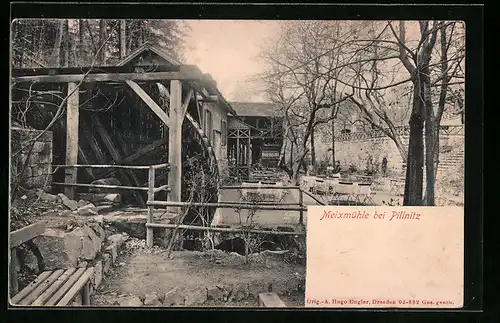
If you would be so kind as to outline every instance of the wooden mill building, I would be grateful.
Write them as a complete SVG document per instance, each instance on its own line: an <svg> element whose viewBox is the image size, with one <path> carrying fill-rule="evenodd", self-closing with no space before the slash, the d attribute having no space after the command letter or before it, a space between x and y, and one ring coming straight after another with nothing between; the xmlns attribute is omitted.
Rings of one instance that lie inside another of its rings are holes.
<svg viewBox="0 0 500 323"><path fill-rule="evenodd" d="M168 169L158 169L155 174L155 183L163 185L164 190L157 193L170 201L186 200L190 190L186 182L189 168L191 174L205 174L211 177L213 185L205 184L211 192L204 200L217 201L217 188L226 156L227 119L234 111L217 88L216 82L208 74L204 74L195 66L181 64L151 45L145 44L133 52L119 63L112 66L69 67L49 68L16 68L12 70L12 116L25 115L27 125L36 129L44 129L52 121L56 122L49 128L53 133L53 161L54 175L53 186L63 189L68 197L75 198L75 194L88 189L88 184L96 180L113 176L123 185L131 187L148 187L148 173L137 169L111 169L105 165L149 165L168 164ZM133 203L145 206L146 193L139 190L133 190ZM66 167L70 165L102 165L102 168ZM29 105L29 111L25 114L25 107ZM56 165L63 165L60 170Z"/></svg>
<svg viewBox="0 0 500 323"><path fill-rule="evenodd" d="M279 160L280 151L283 144L283 120L279 113L279 108L276 104L268 103L240 102L231 102L231 105L237 114L229 117L228 145L227 152L228 167L230 176L238 181L250 178L251 169L256 167L267 168L276 168Z"/></svg>
<svg viewBox="0 0 500 323"><path fill-rule="evenodd" d="M127 191L131 194L124 200L144 207L147 200L148 172L142 169L114 168L109 165L147 166L164 164L169 166L154 172L156 186L163 188L155 193L157 199L177 202L188 200L192 192L196 193L192 201L218 202L218 186L222 178L238 181L248 178L251 167L257 164L267 167L276 166L282 141L281 121L276 115L277 106L263 103L228 103L209 74L204 74L195 66L181 64L151 44L144 44L114 66L61 67L49 68L14 68L11 75L12 93L12 116L25 118L26 125L36 129L44 129L52 122L50 129L53 133L53 186L71 198L76 198L77 193L88 191L90 183L99 179L113 177L118 179L123 186L145 188ZM211 180L202 180L205 194L199 195L200 190L189 183L192 174L203 174ZM87 168L83 165L95 165L103 167Z"/></svg>

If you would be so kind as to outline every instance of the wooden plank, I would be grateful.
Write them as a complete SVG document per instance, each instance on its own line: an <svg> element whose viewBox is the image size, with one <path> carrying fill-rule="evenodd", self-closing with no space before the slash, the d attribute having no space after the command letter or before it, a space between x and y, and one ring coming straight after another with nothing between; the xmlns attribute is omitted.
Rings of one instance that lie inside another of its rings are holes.
<svg viewBox="0 0 500 323"><path fill-rule="evenodd" d="M119 153L112 141L106 130L101 123L99 119L96 115L92 114L91 118L93 122L96 126L99 134L105 145L108 149L116 164L121 158ZM122 176L123 180L127 186L134 186L139 187L140 183L137 177L134 173L130 171L126 172L122 170L118 171ZM134 191L133 193L136 198L141 206L145 206L145 202L142 196L138 192ZM129 179L128 174L131 177L135 185L132 185L132 181Z"/></svg>
<svg viewBox="0 0 500 323"><path fill-rule="evenodd" d="M64 306L74 299L77 294L77 293L82 292L81 291L85 285L90 279L90 278L94 271L94 269L95 268L91 267L86 269L86 270L64 296L56 305L57 306Z"/></svg>
<svg viewBox="0 0 500 323"><path fill-rule="evenodd" d="M26 242L44 233L46 227L46 223L42 221L35 223L10 233L10 243L9 248L13 248L17 247Z"/></svg>
<svg viewBox="0 0 500 323"><path fill-rule="evenodd" d="M169 128L171 127L171 121L169 117L163 109L135 82L127 79L126 83L145 103L162 122Z"/></svg>
<svg viewBox="0 0 500 323"><path fill-rule="evenodd" d="M151 153L160 147L168 142L168 138L164 137L140 149L136 152L123 159L118 163L121 164L128 164L132 163L138 159L139 158L147 155Z"/></svg>
<svg viewBox="0 0 500 323"><path fill-rule="evenodd" d="M184 99L184 103L183 101L181 108L180 106L179 118L183 121L188 107L193 97L194 93L193 89L190 89L188 93Z"/></svg>
<svg viewBox="0 0 500 323"><path fill-rule="evenodd" d="M78 183L72 184L70 183L52 182L52 185L62 186L66 186L70 185L74 187L79 187L100 188L104 189L123 190L132 190L147 191L148 189L149 188L142 187L136 186L138 187L132 186L128 186L108 185L88 184Z"/></svg>
<svg viewBox="0 0 500 323"><path fill-rule="evenodd" d="M78 268L66 282L59 288L55 294L50 297L48 301L46 301L45 306L52 306L54 305L61 300L66 293L84 273L86 269L87 268Z"/></svg>
<svg viewBox="0 0 500 323"><path fill-rule="evenodd" d="M10 251L9 275L10 287L10 295L13 296L18 292L18 279L17 264L18 266L17 249L15 248L11 248Z"/></svg>
<svg viewBox="0 0 500 323"><path fill-rule="evenodd" d="M69 165L77 164L78 156L78 142L79 120L79 91L76 83L69 82L68 85L68 93L66 117L66 164ZM67 168L65 170L65 183L77 183L77 169ZM65 190L65 194L69 199L74 199L75 191L74 187L67 187Z"/></svg>
<svg viewBox="0 0 500 323"><path fill-rule="evenodd" d="M60 269L55 271L51 272L51 275L40 284L19 303L21 305L29 305L48 288L62 275L64 271L63 269Z"/></svg>
<svg viewBox="0 0 500 323"><path fill-rule="evenodd" d="M168 156L170 168L168 179L168 184L171 189L169 200L178 202L181 201L182 166L182 157L181 153L182 145L182 120L180 117L182 102L182 89L181 82L177 80L172 80L170 88L170 114L171 126L169 130L169 152ZM178 207L169 208L171 213L178 213L179 209Z"/></svg>
<svg viewBox="0 0 500 323"><path fill-rule="evenodd" d="M44 305L45 301L46 301L57 292L57 291L68 279L76 270L76 268L70 268L65 271L52 285L35 300L32 304L33 306L37 306Z"/></svg>
<svg viewBox="0 0 500 323"><path fill-rule="evenodd" d="M194 81L201 80L202 74L193 70L194 71L176 72L163 72L141 73L115 73L83 74L50 75L21 76L12 78L12 81L16 83L23 83L27 82L32 83L67 83L72 82L77 83L82 81L86 83L91 82L123 82L128 80L143 81L179 80L189 80Z"/></svg>
<svg viewBox="0 0 500 323"><path fill-rule="evenodd" d="M79 144L78 151L78 156L82 163L88 165L91 163L83 150ZM96 178L91 168L85 168L85 171L89 176L92 180L95 180Z"/></svg>
<svg viewBox="0 0 500 323"><path fill-rule="evenodd" d="M259 307L272 307L274 308L287 307L284 302L280 299L276 293L262 293L260 294L259 295Z"/></svg>
<svg viewBox="0 0 500 323"><path fill-rule="evenodd" d="M37 278L28 285L20 292L13 297L11 299L11 303L14 304L19 304L20 301L24 299L27 295L37 287L51 275L53 273L50 271L45 271L40 274Z"/></svg>

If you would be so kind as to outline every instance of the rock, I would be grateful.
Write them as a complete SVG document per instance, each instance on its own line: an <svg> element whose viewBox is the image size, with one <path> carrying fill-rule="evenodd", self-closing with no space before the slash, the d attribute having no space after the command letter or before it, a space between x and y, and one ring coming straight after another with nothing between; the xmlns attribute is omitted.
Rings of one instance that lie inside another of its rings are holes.
<svg viewBox="0 0 500 323"><path fill-rule="evenodd" d="M107 247L106 246L105 252L110 255L111 259L111 261L113 264L116 260L118 254L117 253L117 249L115 244L112 244Z"/></svg>
<svg viewBox="0 0 500 323"><path fill-rule="evenodd" d="M87 205L87 202L83 200L79 200L77 204L78 208L81 208Z"/></svg>
<svg viewBox="0 0 500 323"><path fill-rule="evenodd" d="M95 289L97 289L100 285L102 281L103 277L103 265L101 260L100 260L95 263L94 268L93 280Z"/></svg>
<svg viewBox="0 0 500 323"><path fill-rule="evenodd" d="M98 213L95 208L96 207L91 204L78 208L78 214L82 216L93 216L98 215Z"/></svg>
<svg viewBox="0 0 500 323"><path fill-rule="evenodd" d="M186 291L184 295L185 301L185 305L187 306L200 305L206 302L207 300L207 291L204 287L203 289L195 289Z"/></svg>
<svg viewBox="0 0 500 323"><path fill-rule="evenodd" d="M43 235L37 237L32 241L37 245L44 260L45 270L52 270L65 268L76 267L79 259L93 260L101 249L101 244L103 240L95 234L95 233L89 226L85 226L77 228L69 232L59 229L47 228Z"/></svg>
<svg viewBox="0 0 500 323"><path fill-rule="evenodd" d="M121 195L119 194L106 194L103 199L103 200L108 201L114 203L120 203L121 201Z"/></svg>
<svg viewBox="0 0 500 323"><path fill-rule="evenodd" d="M126 307L142 307L143 305L139 297L135 296L129 296L119 301L119 306Z"/></svg>
<svg viewBox="0 0 500 323"><path fill-rule="evenodd" d="M240 301L245 299L248 298L249 294L249 286L246 284L237 284L233 289L233 296L236 301Z"/></svg>
<svg viewBox="0 0 500 323"><path fill-rule="evenodd" d="M266 287L265 283L261 282L256 282L249 285L249 296L253 296L256 300L257 299L259 294L267 291L267 287Z"/></svg>
<svg viewBox="0 0 500 323"><path fill-rule="evenodd" d="M158 295L154 293L150 293L152 294L148 294L145 296L144 305L147 306L157 306L161 304L158 298Z"/></svg>
<svg viewBox="0 0 500 323"><path fill-rule="evenodd" d="M73 211L77 210L78 208L77 202L73 200L70 200L67 196L62 193L60 193L57 195L62 204L68 208Z"/></svg>
<svg viewBox="0 0 500 323"><path fill-rule="evenodd" d="M56 195L51 194L47 193L42 190L41 189L38 193L40 198L40 200L47 202L53 203L57 202L58 198Z"/></svg>
<svg viewBox="0 0 500 323"><path fill-rule="evenodd" d="M121 183L118 179L114 178L103 178L105 179L100 179L92 182L91 184L94 185L107 185L120 186L121 184ZM89 192L94 193L99 193L103 190L100 188L90 188Z"/></svg>
<svg viewBox="0 0 500 323"><path fill-rule="evenodd" d="M111 257L111 255L107 253L104 253L103 256L103 274L107 274L109 271L111 267L112 262Z"/></svg>
<svg viewBox="0 0 500 323"><path fill-rule="evenodd" d="M83 261L79 263L78 264L77 268L86 268L88 266L88 262L87 261Z"/></svg>
<svg viewBox="0 0 500 323"><path fill-rule="evenodd" d="M209 300L213 300L217 301L219 300L223 300L224 298L223 290L220 288L216 286L208 289L207 290L207 299Z"/></svg>
<svg viewBox="0 0 500 323"><path fill-rule="evenodd" d="M82 251L81 253L83 258L87 260L92 260L96 257L97 253L101 251L102 243L104 239L99 237L93 229L86 225L81 228L84 233L86 238L83 241Z"/></svg>
<svg viewBox="0 0 500 323"><path fill-rule="evenodd" d="M64 210L59 212L58 211L58 216L67 217L68 217L74 213L74 210L73 212L69 210Z"/></svg>
<svg viewBox="0 0 500 323"><path fill-rule="evenodd" d="M165 297L163 303L164 306L169 306L184 305L185 301L184 297L182 294L181 289L177 286L165 294Z"/></svg>

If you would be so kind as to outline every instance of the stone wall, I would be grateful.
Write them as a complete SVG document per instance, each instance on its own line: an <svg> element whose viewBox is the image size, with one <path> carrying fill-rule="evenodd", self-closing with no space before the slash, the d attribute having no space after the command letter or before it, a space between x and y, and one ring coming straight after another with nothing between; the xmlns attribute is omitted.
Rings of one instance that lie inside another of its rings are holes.
<svg viewBox="0 0 500 323"><path fill-rule="evenodd" d="M29 157L27 166L22 174L20 174L27 157L32 144L32 140L39 135L42 131L29 129L17 128L12 127L11 132L11 186L17 179L22 187L29 188L40 188L51 184L52 172L52 168L53 134L49 131L45 132L35 143L32 151Z"/></svg>
<svg viewBox="0 0 500 323"><path fill-rule="evenodd" d="M335 143L335 154L336 160L340 161L343 170L348 170L351 165L359 171L364 171L367 166L367 161L371 156L374 166L380 168L383 158L386 157L387 161L388 173L395 175L402 175L404 170L402 157L393 140L387 137L377 137L373 138L369 138L346 140L340 140ZM452 158L454 163L459 159L453 158L455 154L463 155L465 143L463 135L448 135L442 134L440 137L440 162L446 162ZM327 150L331 147L331 142L318 142L316 147L317 159L318 162L324 159L328 160L331 159L331 152ZM403 143L404 150L407 151L409 136L404 135L400 137ZM440 167L445 166L443 163Z"/></svg>

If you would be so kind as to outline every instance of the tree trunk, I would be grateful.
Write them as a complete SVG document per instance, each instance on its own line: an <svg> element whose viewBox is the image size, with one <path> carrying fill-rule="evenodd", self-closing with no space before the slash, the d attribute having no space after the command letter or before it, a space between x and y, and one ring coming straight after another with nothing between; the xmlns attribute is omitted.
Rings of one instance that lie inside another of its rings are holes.
<svg viewBox="0 0 500 323"><path fill-rule="evenodd" d="M101 65L105 65L105 61L106 57L105 53L106 51L105 44L107 31L106 30L106 21L102 18L99 23L99 49L98 47L99 52L98 55L99 61Z"/></svg>
<svg viewBox="0 0 500 323"><path fill-rule="evenodd" d="M80 66L84 66L86 65L85 62L86 59L84 43L84 20L80 18L79 23L79 57L78 64L79 62Z"/></svg>
<svg viewBox="0 0 500 323"><path fill-rule="evenodd" d="M54 48L52 56L52 64L55 68L56 67L60 66L61 60L61 49L64 31L64 20L60 20L58 31Z"/></svg>
<svg viewBox="0 0 500 323"><path fill-rule="evenodd" d="M334 168L336 163L335 154L335 120L336 119L332 118L332 123L331 127L332 135L332 147L331 145L332 153L332 165Z"/></svg>
<svg viewBox="0 0 500 323"><path fill-rule="evenodd" d="M67 19L64 20L63 29L63 40L64 38L63 45L63 54L64 52L63 59L63 64L61 64L65 67L69 67L69 56L70 48L69 29L69 24Z"/></svg>
<svg viewBox="0 0 500 323"><path fill-rule="evenodd" d="M408 149L408 153L404 197L403 206L418 206L422 205L423 185L424 146L423 139L423 135L424 121L422 117L423 108L423 104L420 99L421 91L420 92L421 84L417 81L414 87L414 95L412 113L409 124L410 130L410 135Z"/></svg>
<svg viewBox="0 0 500 323"><path fill-rule="evenodd" d="M127 50L126 37L126 21L125 19L121 19L120 22L120 55L121 59L124 59L126 57L127 53L126 48Z"/></svg>
<svg viewBox="0 0 500 323"><path fill-rule="evenodd" d="M313 171L316 171L316 161L315 142L315 135L314 126L311 130L310 135L311 157L311 164L313 168Z"/></svg>

